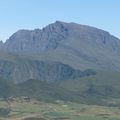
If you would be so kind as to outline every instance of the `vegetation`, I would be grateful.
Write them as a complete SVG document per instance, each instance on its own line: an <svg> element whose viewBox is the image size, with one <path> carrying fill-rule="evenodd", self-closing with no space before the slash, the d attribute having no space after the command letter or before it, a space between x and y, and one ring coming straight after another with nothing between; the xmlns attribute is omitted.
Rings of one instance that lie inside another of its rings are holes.
<svg viewBox="0 0 120 120"><path fill-rule="evenodd" d="M97 71L92 76L91 72L89 76L89 71L92 72L91 70L87 70L84 74L87 74L83 77L81 77L69 80L63 80L52 82L37 80L31 79L27 81L17 84L11 83L10 81L0 78L0 120L35 120L119 120L120 118L120 90L119 85L120 87L120 82L119 80L120 76L119 72L101 71Z"/></svg>
<svg viewBox="0 0 120 120"><path fill-rule="evenodd" d="M31 101L29 102L23 101L22 103L17 101L11 102L11 112L6 116L0 116L0 120L119 120L120 118L120 111L119 107L107 107L103 106L93 105L80 104L72 102L66 102L59 100L56 101L56 103L48 103L40 101L34 100L36 99L31 99ZM4 105L4 109L7 105L7 103L3 101L0 101L0 107Z"/></svg>
<svg viewBox="0 0 120 120"><path fill-rule="evenodd" d="M0 108L0 116L4 117L8 115L9 115L10 111L10 109L6 108Z"/></svg>
<svg viewBox="0 0 120 120"><path fill-rule="evenodd" d="M41 101L51 102L53 103L58 99L60 100L73 102L80 103L96 105L111 106L120 106L120 87L119 89L120 83L120 79L119 81L120 76L119 72L97 71L96 70L96 74L91 73L93 72L90 70L86 70L88 71L84 72L85 77L81 77L74 79L76 78L69 80L61 80L52 82L37 80L32 79L18 84L14 84L6 80L0 79L0 96L6 100L6 102L8 98L12 96L16 97L25 96L29 96L30 98L34 98ZM92 76L89 74L93 74Z"/></svg>

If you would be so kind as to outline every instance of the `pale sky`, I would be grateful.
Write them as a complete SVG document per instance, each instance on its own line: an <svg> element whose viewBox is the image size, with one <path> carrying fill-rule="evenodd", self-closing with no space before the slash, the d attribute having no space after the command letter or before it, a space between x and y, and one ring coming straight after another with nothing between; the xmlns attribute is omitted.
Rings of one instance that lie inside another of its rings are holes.
<svg viewBox="0 0 120 120"><path fill-rule="evenodd" d="M8 39L13 33L20 29L32 29L45 27L47 25L56 21L57 20L67 22L76 22L76 23L88 25L103 29L120 38L120 0L0 0L0 40L6 41L4 40Z"/></svg>

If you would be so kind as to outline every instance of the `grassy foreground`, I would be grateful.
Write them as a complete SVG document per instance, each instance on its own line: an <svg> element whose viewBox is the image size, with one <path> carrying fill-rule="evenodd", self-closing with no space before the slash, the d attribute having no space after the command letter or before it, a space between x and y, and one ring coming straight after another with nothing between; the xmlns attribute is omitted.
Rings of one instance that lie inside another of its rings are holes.
<svg viewBox="0 0 120 120"><path fill-rule="evenodd" d="M25 102L27 101L21 102L19 102L15 101L8 104L8 103L4 101L0 101L0 111L1 113L1 109L4 109L4 107L7 111L8 109L10 110L7 114L3 114L3 115L0 113L0 120L120 120L120 108L118 107L108 107L92 105L78 104L77 103L65 102L58 100L57 99L56 103L47 103L34 100L29 101L31 102Z"/></svg>

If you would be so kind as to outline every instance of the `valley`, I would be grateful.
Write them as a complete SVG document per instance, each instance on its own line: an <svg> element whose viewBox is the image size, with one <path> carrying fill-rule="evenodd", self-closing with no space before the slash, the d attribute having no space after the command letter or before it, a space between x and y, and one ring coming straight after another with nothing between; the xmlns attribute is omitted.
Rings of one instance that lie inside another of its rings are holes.
<svg viewBox="0 0 120 120"><path fill-rule="evenodd" d="M58 100L54 103L48 103L40 101L37 101L33 99L29 102L25 102L25 101L21 103L15 101L10 104L10 110L9 114L1 116L0 114L0 120L120 120L120 107L109 107L94 105L79 104L71 102L66 102L59 100ZM8 104L6 102L2 101L0 101L0 113L1 115L1 108L8 108Z"/></svg>

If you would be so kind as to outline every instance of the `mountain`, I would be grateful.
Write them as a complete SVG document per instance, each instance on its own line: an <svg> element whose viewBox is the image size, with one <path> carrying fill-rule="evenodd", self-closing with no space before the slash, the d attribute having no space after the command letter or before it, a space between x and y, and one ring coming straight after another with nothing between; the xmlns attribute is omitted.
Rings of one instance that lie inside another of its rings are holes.
<svg viewBox="0 0 120 120"><path fill-rule="evenodd" d="M0 43L0 49L3 49L1 48L5 45L4 44L1 40Z"/></svg>
<svg viewBox="0 0 120 120"><path fill-rule="evenodd" d="M80 25L75 23L68 23L57 21L56 22L47 26L42 29L28 30L20 30L13 34L4 44L1 50L11 53L22 55L21 57L24 57L24 59L41 60L48 60L52 61L61 62L65 64L68 64L73 67L77 69L83 70L88 69L102 69L120 71L120 40L107 32L96 28L84 25Z"/></svg>
<svg viewBox="0 0 120 120"><path fill-rule="evenodd" d="M56 65L61 66L67 65L71 67L70 69L80 70L83 71L87 69L99 70L120 71L120 40L107 32L96 28L84 25L82 25L74 23L67 23L59 21L55 21L57 22L51 24L47 26L42 29L28 30L20 30L15 33L4 43L0 42L0 76L4 77L5 78L13 80L15 82L24 81L30 79L45 79L49 80L53 79L57 79L57 77L51 77L53 75L51 70L51 74L50 76L45 78L44 75L49 73L47 72L44 73L43 71L47 71L51 68L53 68L53 74L56 69ZM57 76L58 76L59 72L57 70L56 75ZM48 66L48 68L45 67Z"/></svg>
<svg viewBox="0 0 120 120"><path fill-rule="evenodd" d="M105 49L104 47L109 50L114 51L120 50L119 43L120 45L119 39L116 38L109 34L109 33L99 29L83 25L81 25L74 23L66 23L58 21L56 21L56 22L47 26L41 30L40 29L30 30L20 30L15 33L6 41L5 46L8 51L15 52L24 52L22 53L29 52L38 52L47 51L53 49L53 50L61 46L66 48L67 50L67 47L76 47L79 51L83 49L83 47L87 47L87 44L89 44L89 47L95 47L96 45L100 48L98 49ZM78 46L73 46L76 45L79 44ZM84 45L86 46L81 46ZM72 44L73 43L75 44Z"/></svg>
<svg viewBox="0 0 120 120"><path fill-rule="evenodd" d="M55 101L59 99L68 101L79 102L90 104L111 105L119 105L119 102L115 102L120 100L120 87L119 89L120 83L120 46L120 40L109 33L103 30L96 28L90 26L73 23L68 23L57 21L47 26L42 29L28 30L20 30L15 33L4 43L0 42L0 92L0 96L22 95L26 95L40 99L51 101L53 100Z"/></svg>

